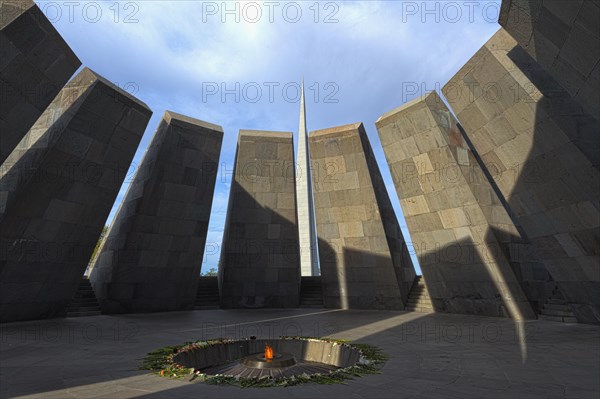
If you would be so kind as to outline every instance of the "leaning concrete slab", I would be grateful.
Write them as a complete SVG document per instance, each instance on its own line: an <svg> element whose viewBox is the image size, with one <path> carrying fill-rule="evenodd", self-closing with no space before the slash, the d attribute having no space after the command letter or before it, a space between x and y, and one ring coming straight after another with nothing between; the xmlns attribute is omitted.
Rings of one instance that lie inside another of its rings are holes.
<svg viewBox="0 0 600 399"><path fill-rule="evenodd" d="M600 27L598 22L600 18L600 2L587 0L503 0L500 14L499 22L526 51L564 88L579 101L588 114L600 117L600 96L598 92L600 85Z"/></svg>
<svg viewBox="0 0 600 399"><path fill-rule="evenodd" d="M444 87L443 91L474 147L484 162L523 229L538 251L539 256L571 305L579 320L586 322L600 322L600 283L598 241L600 222L598 199L600 195L600 149L599 122L583 110L577 101L558 84L504 29L500 29Z"/></svg>
<svg viewBox="0 0 600 399"><path fill-rule="evenodd" d="M415 272L372 150L362 123L358 123L311 132L309 139L313 178L318 244L325 307L334 308L390 309L403 309L415 276Z"/></svg>
<svg viewBox="0 0 600 399"><path fill-rule="evenodd" d="M3 164L0 173L0 320L4 322L49 317L61 314L76 290L135 153L151 114L147 106L86 68L67 84Z"/></svg>
<svg viewBox="0 0 600 399"><path fill-rule="evenodd" d="M80 61L34 2L30 0L0 1L0 46L1 50L0 71L0 92L1 98L0 121L0 165L4 161L81 64Z"/></svg>
<svg viewBox="0 0 600 399"><path fill-rule="evenodd" d="M219 270L219 282L221 293L221 306L225 308L298 307L299 303L300 269L295 184L295 170L292 133L263 131L241 130L239 136L230 195Z"/></svg>
<svg viewBox="0 0 600 399"><path fill-rule="evenodd" d="M104 313L119 313L165 311L193 309L209 222L223 133L219 126L167 111L164 115L101 247L90 276L91 281Z"/></svg>
<svg viewBox="0 0 600 399"><path fill-rule="evenodd" d="M528 319L537 318L524 292L532 282L531 296L537 307L541 307L552 289L543 265L523 259L511 259L511 254L519 254L527 242L523 239L505 207L468 144L462 136L460 127L435 91L385 114L377 120L376 124L386 157L419 261L435 311ZM525 281L521 279L538 274L546 278L541 281ZM543 290L548 284L547 295L537 296L539 290Z"/></svg>

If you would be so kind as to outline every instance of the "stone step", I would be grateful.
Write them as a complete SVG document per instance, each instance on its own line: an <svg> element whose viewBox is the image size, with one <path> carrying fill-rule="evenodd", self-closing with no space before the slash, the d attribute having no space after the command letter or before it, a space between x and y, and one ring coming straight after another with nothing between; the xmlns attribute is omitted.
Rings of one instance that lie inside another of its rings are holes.
<svg viewBox="0 0 600 399"><path fill-rule="evenodd" d="M73 301L72 299L71 303L85 303L94 302L98 302L95 296L91 296L93 297L77 298L73 298Z"/></svg>
<svg viewBox="0 0 600 399"><path fill-rule="evenodd" d="M79 286L71 301L68 305L66 311L67 317L77 317L101 315L101 310L100 305L96 297L89 279L84 277L80 282Z"/></svg>
<svg viewBox="0 0 600 399"><path fill-rule="evenodd" d="M432 308L413 307L407 307L409 306L405 307L405 311L413 312L426 313L432 313L434 312Z"/></svg>
<svg viewBox="0 0 600 399"><path fill-rule="evenodd" d="M405 308L406 311L424 313L433 313L434 311L425 283L421 276L417 276L410 291L408 299Z"/></svg>
<svg viewBox="0 0 600 399"><path fill-rule="evenodd" d="M70 314L84 312L96 312L100 313L101 311L100 307L88 307L90 308L84 307L76 307L72 308L68 308L67 311L68 316Z"/></svg>
<svg viewBox="0 0 600 399"><path fill-rule="evenodd" d="M545 303L550 304L564 305L569 304L563 299L561 299L551 298Z"/></svg>
<svg viewBox="0 0 600 399"><path fill-rule="evenodd" d="M574 314L570 311L565 311L553 309L548 309L544 308L543 310L542 308L541 314L551 316L570 317L574 317Z"/></svg>
<svg viewBox="0 0 600 399"><path fill-rule="evenodd" d="M556 304L546 303L543 307L543 309L550 309L555 310L566 311L571 312L571 309L569 305L567 304Z"/></svg>
<svg viewBox="0 0 600 399"><path fill-rule="evenodd" d="M96 311L79 311L69 312L67 313L67 317L79 317L94 316L101 315L100 309Z"/></svg>
<svg viewBox="0 0 600 399"><path fill-rule="evenodd" d="M72 303L67 306L68 309L81 308L96 308L100 309L100 305L97 303L80 304L78 303Z"/></svg>
<svg viewBox="0 0 600 399"><path fill-rule="evenodd" d="M569 323L576 323L578 322L571 309L571 308L558 287L556 285L551 295L542 308L540 312L540 319L551 321Z"/></svg>
<svg viewBox="0 0 600 399"><path fill-rule="evenodd" d="M406 303L405 307L418 307L433 308L433 306L429 303Z"/></svg>
<svg viewBox="0 0 600 399"><path fill-rule="evenodd" d="M404 306L409 307L426 308L431 308L432 310L433 306L430 303L420 304L408 303Z"/></svg>
<svg viewBox="0 0 600 399"><path fill-rule="evenodd" d="M79 288L76 292L77 295L95 295L94 291L92 289L88 290L79 290Z"/></svg>
<svg viewBox="0 0 600 399"><path fill-rule="evenodd" d="M428 301L426 302L410 302L410 301L406 303L406 306L413 306L420 307L418 306L427 307L433 307L432 303Z"/></svg>
<svg viewBox="0 0 600 399"><path fill-rule="evenodd" d="M420 305L412 304L407 304L406 303L405 308L418 308L429 309L433 310L433 306L425 304Z"/></svg>
<svg viewBox="0 0 600 399"><path fill-rule="evenodd" d="M410 295L409 298L409 300L417 300L421 299L428 300L429 302L430 298L428 295Z"/></svg>
<svg viewBox="0 0 600 399"><path fill-rule="evenodd" d="M575 317L571 317L551 316L541 314L540 317L542 320L558 322L569 323L578 323L577 319Z"/></svg>
<svg viewBox="0 0 600 399"><path fill-rule="evenodd" d="M557 288L552 292L551 298L556 299L560 299L565 300L565 298L562 292Z"/></svg>

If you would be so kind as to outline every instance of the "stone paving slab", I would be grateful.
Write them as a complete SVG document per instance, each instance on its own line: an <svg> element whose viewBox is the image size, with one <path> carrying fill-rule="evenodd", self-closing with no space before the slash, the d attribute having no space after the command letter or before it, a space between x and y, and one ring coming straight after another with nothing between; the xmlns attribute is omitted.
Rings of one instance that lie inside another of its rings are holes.
<svg viewBox="0 0 600 399"><path fill-rule="evenodd" d="M508 319L460 315L411 313L398 311L279 309L261 310L216 310L88 317L2 324L0 332L0 398L282 398L494 398L597 398L600 392L600 328L591 325L530 321L516 324ZM140 358L153 349L190 340L223 336L237 339L256 334L261 338L277 337L282 334L327 335L378 345L391 357L380 374L363 377L340 385L306 385L285 388L245 389L169 380L137 369ZM526 344L520 344L518 331L526 331Z"/></svg>

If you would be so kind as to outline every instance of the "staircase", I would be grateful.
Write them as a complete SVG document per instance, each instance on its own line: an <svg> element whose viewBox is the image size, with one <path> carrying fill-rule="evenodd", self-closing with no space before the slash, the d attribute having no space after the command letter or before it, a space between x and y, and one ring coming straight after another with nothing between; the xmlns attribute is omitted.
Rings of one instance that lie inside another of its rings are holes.
<svg viewBox="0 0 600 399"><path fill-rule="evenodd" d="M89 280L87 277L83 277L77 290L73 298L67 308L67 317L74 317L93 316L101 314L101 309Z"/></svg>
<svg viewBox="0 0 600 399"><path fill-rule="evenodd" d="M432 304L422 276L416 276L414 281L413 286L410 292L405 310L415 312L428 313L432 313L434 312Z"/></svg>
<svg viewBox="0 0 600 399"><path fill-rule="evenodd" d="M541 319L549 321L554 321L568 323L576 323L578 322L569 305L559 288L555 287L550 297L541 309L540 316Z"/></svg>
<svg viewBox="0 0 600 399"><path fill-rule="evenodd" d="M323 308L323 298L321 280L321 276L308 276L306 277L301 277L300 302L300 307L305 308Z"/></svg>
<svg viewBox="0 0 600 399"><path fill-rule="evenodd" d="M195 310L212 309L220 309L220 298L218 284L218 276L201 276L199 280L196 298L194 306Z"/></svg>

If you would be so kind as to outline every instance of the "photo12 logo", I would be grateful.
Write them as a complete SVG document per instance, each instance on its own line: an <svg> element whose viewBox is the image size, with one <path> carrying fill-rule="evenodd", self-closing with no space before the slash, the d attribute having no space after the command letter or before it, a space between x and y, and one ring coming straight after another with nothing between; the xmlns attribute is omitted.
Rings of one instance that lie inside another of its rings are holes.
<svg viewBox="0 0 600 399"><path fill-rule="evenodd" d="M416 20L422 23L453 23L466 22L473 23L480 18L489 23L497 23L500 11L500 6L499 1L465 1L461 2L453 1L402 1L401 6L401 19L403 23Z"/></svg>
<svg viewBox="0 0 600 399"><path fill-rule="evenodd" d="M203 23L214 22L257 23L264 22L273 23L278 22L293 23L297 23L304 19L316 23L339 23L337 16L340 8L339 2L285 2L267 1L263 2L247 1L222 1L220 2L201 2L201 20Z"/></svg>
<svg viewBox="0 0 600 399"><path fill-rule="evenodd" d="M230 102L238 103L242 102L257 103L261 101L267 101L272 104L277 100L282 100L288 103L299 103L301 95L301 85L297 82L274 82L248 82L244 83L238 82L202 82L202 102L205 103L219 101L223 103ZM312 100L316 103L338 103L339 99L337 95L340 89L338 84L334 82L315 82L306 86L306 90L305 94L308 100Z"/></svg>
<svg viewBox="0 0 600 399"><path fill-rule="evenodd" d="M82 21L89 23L97 23L104 20L116 23L125 23L130 24L139 22L140 3L129 1L86 1L82 2L78 1L65 1L61 2L53 1L37 1L36 3L44 16L52 23L64 22L65 20L71 23Z"/></svg>

